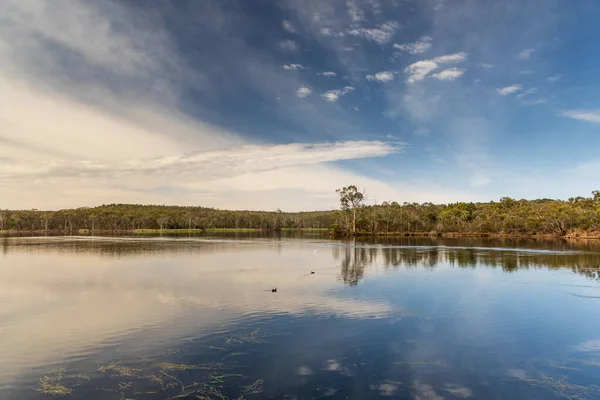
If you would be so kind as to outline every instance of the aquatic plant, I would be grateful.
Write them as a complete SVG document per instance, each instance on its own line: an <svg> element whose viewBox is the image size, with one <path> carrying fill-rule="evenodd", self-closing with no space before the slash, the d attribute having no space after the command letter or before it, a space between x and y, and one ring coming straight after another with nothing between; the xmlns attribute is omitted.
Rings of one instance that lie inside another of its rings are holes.
<svg viewBox="0 0 600 400"><path fill-rule="evenodd" d="M34 389L34 390L42 393L49 396L64 396L72 394L72 389L68 388L60 383L64 375L64 370L58 370L53 372L48 375L41 377L39 381L39 388Z"/></svg>

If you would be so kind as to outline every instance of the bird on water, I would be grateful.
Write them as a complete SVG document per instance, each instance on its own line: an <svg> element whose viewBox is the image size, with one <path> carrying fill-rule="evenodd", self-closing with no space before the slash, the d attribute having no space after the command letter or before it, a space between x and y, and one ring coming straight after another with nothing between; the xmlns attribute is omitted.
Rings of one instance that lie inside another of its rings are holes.
<svg viewBox="0 0 600 400"><path fill-rule="evenodd" d="M277 292L277 288L274 288L270 290L274 293Z"/></svg>

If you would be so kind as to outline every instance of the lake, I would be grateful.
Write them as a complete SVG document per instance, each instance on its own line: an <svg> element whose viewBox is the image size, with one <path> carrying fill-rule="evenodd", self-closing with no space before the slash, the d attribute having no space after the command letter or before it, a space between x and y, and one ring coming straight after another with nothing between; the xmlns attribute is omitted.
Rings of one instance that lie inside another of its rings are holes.
<svg viewBox="0 0 600 400"><path fill-rule="evenodd" d="M0 237L0 398L5 399L318 399L600 399L600 241L581 242L492 239L362 239L354 241L332 241L317 235L289 234L276 237L245 235L146 237Z"/></svg>

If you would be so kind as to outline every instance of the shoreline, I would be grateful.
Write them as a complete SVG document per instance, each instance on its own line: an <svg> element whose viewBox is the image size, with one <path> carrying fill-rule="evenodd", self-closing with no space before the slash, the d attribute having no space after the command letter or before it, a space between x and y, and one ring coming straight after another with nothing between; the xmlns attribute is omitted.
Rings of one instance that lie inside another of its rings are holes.
<svg viewBox="0 0 600 400"><path fill-rule="evenodd" d="M0 236L33 235L63 235L67 236L86 235L105 234L118 235L171 234L214 233L245 233L292 232L321 232L325 235L336 238L351 237L375 237L406 238L410 237L421 238L511 238L517 239L521 238L540 239L600 239L600 232L569 232L564 235L540 234L513 234L478 232L358 232L354 234L337 234L328 228L283 228L274 231L269 229L253 228L193 228L191 229L161 229L109 230L97 230L81 229L76 232L66 232L62 230L36 230L30 231L0 230Z"/></svg>

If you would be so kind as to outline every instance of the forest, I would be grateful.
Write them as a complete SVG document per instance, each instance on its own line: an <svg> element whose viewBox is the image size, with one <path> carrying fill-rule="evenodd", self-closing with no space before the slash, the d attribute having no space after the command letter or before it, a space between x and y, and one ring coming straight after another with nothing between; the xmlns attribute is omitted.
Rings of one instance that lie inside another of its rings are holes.
<svg viewBox="0 0 600 400"><path fill-rule="evenodd" d="M600 237L600 191L593 191L591 197L576 197L565 200L540 199L534 200L520 200L504 197L497 201L474 203L461 202L448 204L384 202L380 204L366 205L366 196L353 185L337 190L340 197L340 210L301 212L263 211L236 211L190 206L115 204L54 211L30 210L0 210L0 233L53 231L71 234L82 233L157 230L204 230L217 229L278 231L284 229L319 229L335 235L449 235L453 234L466 235L536 235Z"/></svg>

